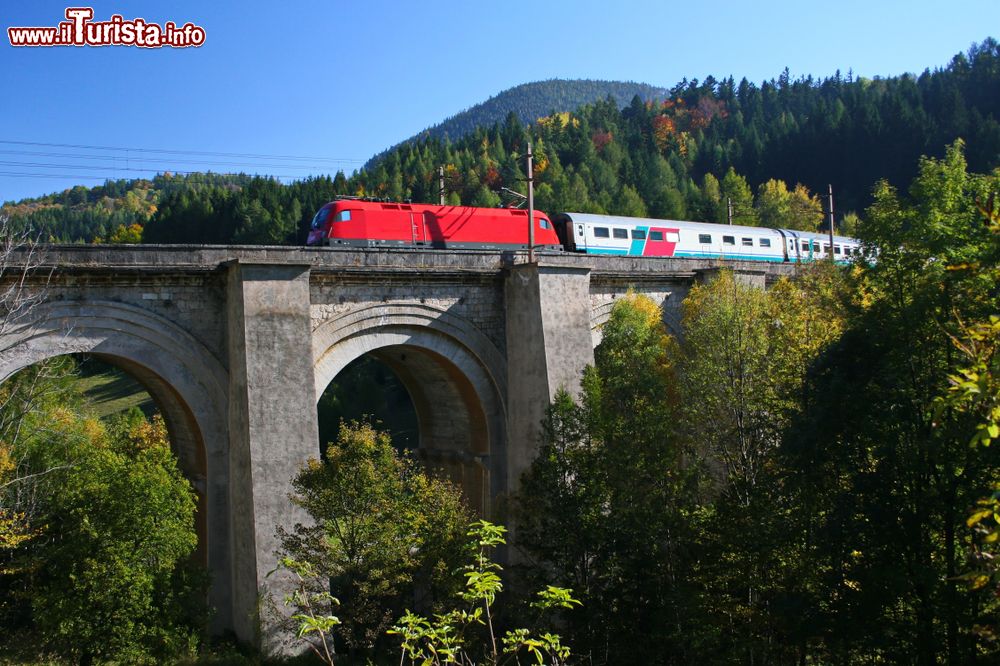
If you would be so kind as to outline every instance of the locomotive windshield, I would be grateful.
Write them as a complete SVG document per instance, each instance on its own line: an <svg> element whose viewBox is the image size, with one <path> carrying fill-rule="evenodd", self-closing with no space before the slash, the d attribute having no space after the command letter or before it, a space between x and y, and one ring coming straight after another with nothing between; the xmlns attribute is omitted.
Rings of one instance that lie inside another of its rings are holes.
<svg viewBox="0 0 1000 666"><path fill-rule="evenodd" d="M349 210L344 210L336 213L330 221L330 215L333 211L333 207L322 207L314 217L311 224L312 229L322 229L328 221L336 222L347 221L351 221L351 214Z"/></svg>
<svg viewBox="0 0 1000 666"><path fill-rule="evenodd" d="M311 224L311 229L316 229L322 227L326 220L329 215L330 208L326 207L322 207L317 213L314 217Z"/></svg>

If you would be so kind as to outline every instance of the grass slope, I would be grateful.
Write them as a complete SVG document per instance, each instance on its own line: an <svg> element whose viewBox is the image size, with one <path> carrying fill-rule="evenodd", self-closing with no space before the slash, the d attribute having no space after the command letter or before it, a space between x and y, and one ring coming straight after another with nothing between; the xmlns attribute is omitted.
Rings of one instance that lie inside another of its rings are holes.
<svg viewBox="0 0 1000 666"><path fill-rule="evenodd" d="M87 403L89 410L97 417L102 419L127 411L133 407L139 407L148 417L156 412L156 406L151 397L142 385L122 370L93 358L87 358L80 366L79 388Z"/></svg>

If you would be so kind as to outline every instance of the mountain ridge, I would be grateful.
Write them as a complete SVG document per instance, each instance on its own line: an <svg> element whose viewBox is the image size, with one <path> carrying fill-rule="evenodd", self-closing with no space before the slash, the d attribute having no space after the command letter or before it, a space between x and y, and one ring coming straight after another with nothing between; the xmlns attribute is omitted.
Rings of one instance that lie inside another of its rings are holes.
<svg viewBox="0 0 1000 666"><path fill-rule="evenodd" d="M502 123L511 112L515 113L523 124L527 124L555 112L571 112L584 105L611 97L621 109L626 106L637 94L644 102L664 98L670 93L669 89L639 82L592 79L564 79L555 78L520 84L502 91L484 101L467 108L371 157L363 166L364 170L374 169L383 158L402 147L421 140L434 139L456 141L473 132L478 127L487 128L498 123Z"/></svg>

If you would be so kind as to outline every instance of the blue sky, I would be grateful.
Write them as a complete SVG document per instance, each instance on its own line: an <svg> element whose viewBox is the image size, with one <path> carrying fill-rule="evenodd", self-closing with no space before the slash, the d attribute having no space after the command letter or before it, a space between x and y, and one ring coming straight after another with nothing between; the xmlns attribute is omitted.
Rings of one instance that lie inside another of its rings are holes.
<svg viewBox="0 0 1000 666"><path fill-rule="evenodd" d="M244 2L94 0L95 20L108 20L113 13L161 24L193 22L206 30L206 44L196 49L105 47L12 48L5 33L9 26L56 26L64 17L66 2L1 0L0 15L0 201L40 195L79 184L98 185L104 177L136 177L148 174L138 169L244 171L290 176L353 170L373 154L507 88L525 82L556 77L634 80L669 87L683 78L741 76L755 82L777 77L787 65L793 75L829 76L839 69L863 76L888 76L942 66L956 53L989 36L1000 37L999 0L786 2L595 1L409 2L403 0ZM10 142L263 155L255 158L41 146Z"/></svg>

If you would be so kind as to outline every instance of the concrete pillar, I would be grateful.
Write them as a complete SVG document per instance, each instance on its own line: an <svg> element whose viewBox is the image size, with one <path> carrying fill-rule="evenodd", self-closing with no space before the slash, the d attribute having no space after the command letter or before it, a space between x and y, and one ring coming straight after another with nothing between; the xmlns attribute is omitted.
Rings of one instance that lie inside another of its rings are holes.
<svg viewBox="0 0 1000 666"><path fill-rule="evenodd" d="M551 399L561 387L575 394L579 392L581 375L585 366L594 362L590 325L590 269L539 264L523 264L512 268L506 278L505 291L506 319L506 342L508 362L508 477L506 487L511 493L519 487L520 477L535 458L540 440L542 420Z"/></svg>
<svg viewBox="0 0 1000 666"><path fill-rule="evenodd" d="M281 637L269 631L274 627L260 611L259 601L270 587L279 606L283 600L282 578L265 578L275 567L278 542L274 531L280 525L290 529L296 522L306 522L306 515L288 500L292 479L307 458L318 456L318 432L313 374L310 313L309 266L303 265L244 263L236 261L228 265L227 304L227 325L230 379L229 396L231 533L233 541L233 623L239 639L255 642L267 652L281 651Z"/></svg>

